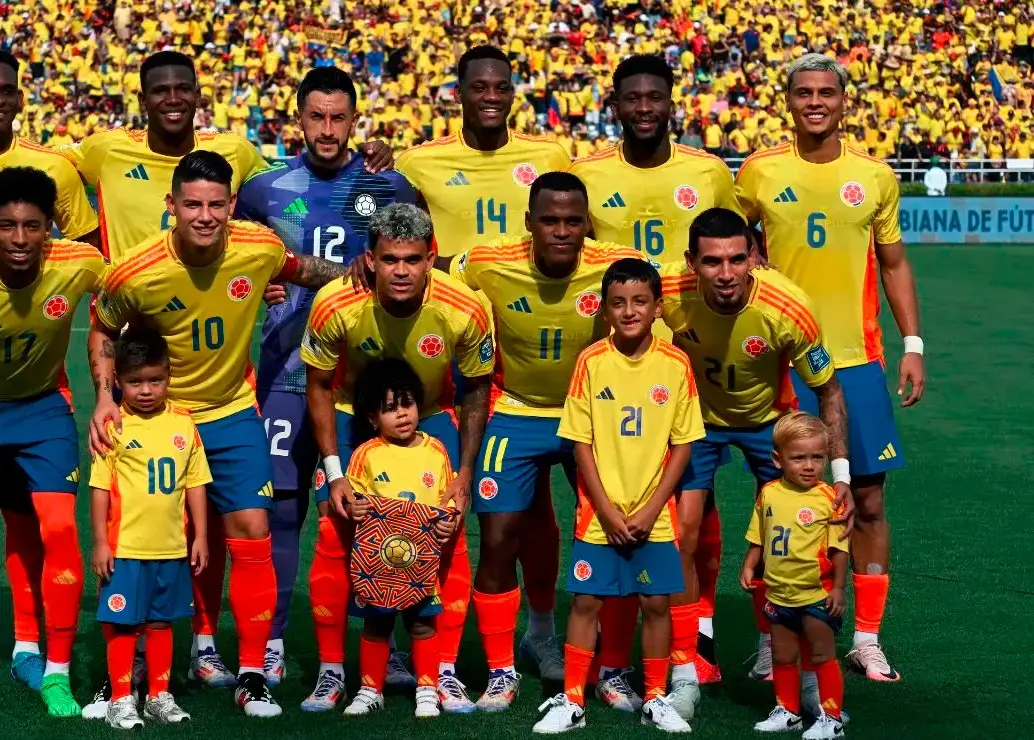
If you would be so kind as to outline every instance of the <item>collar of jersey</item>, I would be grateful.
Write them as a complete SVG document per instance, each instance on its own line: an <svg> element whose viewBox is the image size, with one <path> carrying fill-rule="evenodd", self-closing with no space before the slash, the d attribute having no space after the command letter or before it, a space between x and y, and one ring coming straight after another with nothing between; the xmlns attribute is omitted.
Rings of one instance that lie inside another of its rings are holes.
<svg viewBox="0 0 1034 740"><path fill-rule="evenodd" d="M670 148L670 152L668 160L654 167L648 168L641 168L630 164L625 158L623 152L623 146L624 140L623 138L617 143L616 148L619 160L623 164L637 170L642 169L658 169L668 164L674 160L676 153L677 142L669 137Z"/></svg>
<svg viewBox="0 0 1034 740"><path fill-rule="evenodd" d="M629 357L618 350L614 344L612 336L607 339L609 350L615 354L622 361L634 366L640 364L644 359L655 351L658 343L658 337L652 335L650 345L644 353L639 357L634 359Z"/></svg>
<svg viewBox="0 0 1034 740"><path fill-rule="evenodd" d="M466 143L463 133L462 128L456 135L458 142L461 147L469 151L481 154L494 154L501 151L511 144L514 140L514 133L512 129L507 128L507 142L501 148L489 152L485 152L475 149Z"/></svg>
<svg viewBox="0 0 1034 740"><path fill-rule="evenodd" d="M806 164L817 166L822 166L838 162L846 156L847 152L847 145L844 140L840 140L840 153L836 159L826 163L813 163L803 159L799 153L796 143L796 138L794 138L791 145L792 149L791 149L793 156Z"/></svg>

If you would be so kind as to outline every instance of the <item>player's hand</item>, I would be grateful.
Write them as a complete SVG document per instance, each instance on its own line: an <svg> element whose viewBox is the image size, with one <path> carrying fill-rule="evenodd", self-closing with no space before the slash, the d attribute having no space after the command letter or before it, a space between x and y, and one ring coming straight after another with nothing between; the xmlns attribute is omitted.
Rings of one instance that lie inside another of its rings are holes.
<svg viewBox="0 0 1034 740"><path fill-rule="evenodd" d="M365 257L359 254L348 266L345 274L342 279L351 283L354 292L357 294L363 291L368 291L372 290L366 268Z"/></svg>
<svg viewBox="0 0 1034 740"><path fill-rule="evenodd" d="M268 306L281 304L287 299L287 290L284 284L273 282L267 285L263 294L263 299Z"/></svg>
<svg viewBox="0 0 1034 740"><path fill-rule="evenodd" d="M439 506L446 507L452 506L459 512L461 516L466 514L470 507L471 476L469 472L461 470L445 490L440 496Z"/></svg>
<svg viewBox="0 0 1034 740"><path fill-rule="evenodd" d="M193 573L196 577L208 566L209 556L207 541L195 537L191 549L191 557L190 562L193 567Z"/></svg>
<svg viewBox="0 0 1034 740"><path fill-rule="evenodd" d="M830 521L834 524L845 524L845 531L838 540L842 541L848 539L853 531L856 509L849 483L839 482L833 486L837 494L833 502L834 513Z"/></svg>
<svg viewBox="0 0 1034 740"><path fill-rule="evenodd" d="M113 444L107 430L108 421L113 422L116 432L121 433L122 429L121 417L118 405L112 400L99 401L89 422L89 451L92 458L106 454L113 449Z"/></svg>
<svg viewBox="0 0 1034 740"><path fill-rule="evenodd" d="M613 507L613 506L609 506L596 512L598 520L606 535L609 544L616 546L622 546L634 544L636 540L630 532L623 516Z"/></svg>
<svg viewBox="0 0 1034 740"><path fill-rule="evenodd" d="M912 352L903 354L899 364L899 384L897 392L898 396L904 395L906 390L909 391L901 402L902 407L909 407L917 403L922 398L925 388L925 369L923 355Z"/></svg>
<svg viewBox="0 0 1034 740"><path fill-rule="evenodd" d="M631 517L626 520L626 525L630 535L638 542L644 542L648 539L654 525L660 512L651 510L652 507L646 506Z"/></svg>
<svg viewBox="0 0 1034 740"><path fill-rule="evenodd" d="M827 610L831 616L836 617L842 616L845 610L845 597L844 590L839 588L833 588L825 601L825 605Z"/></svg>
<svg viewBox="0 0 1034 740"><path fill-rule="evenodd" d="M438 543L443 545L449 541L455 533L460 519L458 515L451 515L440 518L436 521L433 527L433 532Z"/></svg>
<svg viewBox="0 0 1034 740"><path fill-rule="evenodd" d="M393 168L394 162L391 148L387 143L381 140L375 140L358 145L358 149L363 155L365 159L364 166L367 172L375 174Z"/></svg>
<svg viewBox="0 0 1034 740"><path fill-rule="evenodd" d="M741 569L739 579L739 583L742 589L751 593L755 588L753 583L754 579L754 568L746 564L745 563Z"/></svg>
<svg viewBox="0 0 1034 740"><path fill-rule="evenodd" d="M102 581L107 583L114 571L114 559L109 545L105 542L95 543L92 550L91 559L91 566L93 573Z"/></svg>
<svg viewBox="0 0 1034 740"><path fill-rule="evenodd" d="M358 523L364 519L371 511L372 507L367 497L355 494L350 497L349 512L352 520Z"/></svg>
<svg viewBox="0 0 1034 740"><path fill-rule="evenodd" d="M350 517L349 511L352 501L352 496L353 492L346 478L342 477L330 483L329 499L332 510L345 520Z"/></svg>

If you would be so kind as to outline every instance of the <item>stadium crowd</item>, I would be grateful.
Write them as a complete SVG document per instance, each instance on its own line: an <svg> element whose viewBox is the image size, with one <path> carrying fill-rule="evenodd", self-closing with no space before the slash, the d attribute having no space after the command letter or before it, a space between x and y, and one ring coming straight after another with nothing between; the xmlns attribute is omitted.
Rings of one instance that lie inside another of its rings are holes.
<svg viewBox="0 0 1034 740"><path fill-rule="evenodd" d="M969 3L958 0L768 0L760 5L746 0L402 0L259 0L78 2L45 0L0 4L0 47L28 60L22 80L27 102L18 133L54 147L78 141L97 130L141 122L138 67L147 54L165 47L187 51L197 60L203 97L197 113L196 127L237 132L258 144L266 157L297 154L304 144L295 120L294 88L308 67L335 64L351 72L361 85L358 139L384 138L398 150L460 129L460 107L453 95L456 58L471 45L491 42L509 52L520 89L510 119L516 131L554 134L571 155L582 158L613 143L621 132L608 106L605 81L620 59L632 53L663 53L676 69L674 128L683 142L733 159L790 138L779 69L810 49L836 56L849 70L851 81L844 131L856 146L879 158L1027 159L1034 145L1032 51L1033 19L1028 2L1003 0Z"/></svg>

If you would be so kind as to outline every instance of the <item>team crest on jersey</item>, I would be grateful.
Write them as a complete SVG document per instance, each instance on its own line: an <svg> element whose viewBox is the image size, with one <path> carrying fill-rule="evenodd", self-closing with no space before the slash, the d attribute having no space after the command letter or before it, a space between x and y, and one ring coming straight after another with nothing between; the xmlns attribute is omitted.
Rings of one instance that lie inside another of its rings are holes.
<svg viewBox="0 0 1034 740"><path fill-rule="evenodd" d="M746 338L741 345L743 352L750 357L756 359L762 356L768 352L770 348L766 341L760 336L753 335Z"/></svg>
<svg viewBox="0 0 1034 740"><path fill-rule="evenodd" d="M857 182L851 181L844 184L840 190L840 198L844 204L853 207L861 206L865 199L865 191L862 185Z"/></svg>
<svg viewBox="0 0 1034 740"><path fill-rule="evenodd" d="M816 516L813 510L808 507L803 507L797 511L796 518L797 522L802 526L808 526L812 524L816 521Z"/></svg>
<svg viewBox="0 0 1034 740"><path fill-rule="evenodd" d="M688 185L679 185L674 192L674 201L677 206L685 210L692 210L698 205L699 201L698 191L692 186Z"/></svg>
<svg viewBox="0 0 1034 740"><path fill-rule="evenodd" d="M421 355L427 358L432 359L440 355L445 350L445 344L443 338L436 334L426 334L418 341L417 348Z"/></svg>
<svg viewBox="0 0 1034 740"><path fill-rule="evenodd" d="M227 286L227 293L231 300L235 302L240 302L246 299L252 292L252 280L246 276L236 276L230 280Z"/></svg>
<svg viewBox="0 0 1034 740"><path fill-rule="evenodd" d="M318 468L315 475L313 486L315 490L319 490L323 488L326 484L326 474L322 468Z"/></svg>
<svg viewBox="0 0 1034 740"><path fill-rule="evenodd" d="M64 295L53 295L46 300L43 306L43 313L49 319L54 320L62 318L70 309L70 302Z"/></svg>
<svg viewBox="0 0 1034 740"><path fill-rule="evenodd" d="M663 385L654 385L650 391L650 399L656 406L664 406L670 398L670 393L668 388Z"/></svg>
<svg viewBox="0 0 1034 740"><path fill-rule="evenodd" d="M120 613L126 608L127 604L126 598L121 594L116 593L109 596L107 600L107 606L110 611L114 613Z"/></svg>
<svg viewBox="0 0 1034 740"><path fill-rule="evenodd" d="M591 578L593 571L591 566L586 560L578 560L573 567L573 572L574 578L580 582L583 582Z"/></svg>
<svg viewBox="0 0 1034 740"><path fill-rule="evenodd" d="M537 179L538 175L537 171L534 166L529 163L520 163L514 167L512 172L513 178L516 184L524 186L529 186Z"/></svg>
<svg viewBox="0 0 1034 740"><path fill-rule="evenodd" d="M172 438L172 442L176 449L180 451L184 451L187 446L187 441L185 437L181 434L177 433Z"/></svg>
<svg viewBox="0 0 1034 740"><path fill-rule="evenodd" d="M376 212L378 207L376 199L371 195L367 193L360 193L356 198L353 205L355 212L359 215L365 217L371 216Z"/></svg>
<svg viewBox="0 0 1034 740"><path fill-rule="evenodd" d="M427 471L422 474L421 480L423 484L426 488L433 488L436 483L436 477L434 473L429 471Z"/></svg>
<svg viewBox="0 0 1034 740"><path fill-rule="evenodd" d="M577 296L576 301L576 310L579 315L586 318L590 318L596 315L600 309L602 304L602 298L601 294L595 291L585 291Z"/></svg>
<svg viewBox="0 0 1034 740"><path fill-rule="evenodd" d="M497 482L492 477L485 477L480 482L478 488L478 493L481 498L485 500L492 500L498 495L499 489Z"/></svg>

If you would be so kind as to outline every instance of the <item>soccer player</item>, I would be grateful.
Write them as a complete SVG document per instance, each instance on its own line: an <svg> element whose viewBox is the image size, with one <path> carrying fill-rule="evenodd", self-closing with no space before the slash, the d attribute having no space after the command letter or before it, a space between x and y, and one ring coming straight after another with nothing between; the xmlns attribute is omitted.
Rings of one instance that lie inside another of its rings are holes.
<svg viewBox="0 0 1034 740"><path fill-rule="evenodd" d="M177 724L191 719L168 690L173 658L172 621L192 615L191 572L198 574L208 565L206 486L212 479L202 443L188 411L167 403L170 366L166 341L153 329L130 329L119 338L115 355L116 383L122 394L122 433L109 429L114 448L95 459L90 476L93 541L92 568L101 583L97 621L101 623L107 645L107 666L112 695L107 712L107 723L118 730L144 727L132 689L134 654L139 635L145 635L149 693L144 704L144 716L160 724ZM188 555L184 518L188 511L195 536Z"/></svg>
<svg viewBox="0 0 1034 740"><path fill-rule="evenodd" d="M235 217L259 222L273 230L294 253L309 253L336 263L349 264L366 251L369 216L392 202L415 202L415 193L405 177L390 170L373 175L365 170L365 155L347 148L356 119L357 90L348 74L334 66L311 69L297 90L298 120L306 142L306 151L291 160L278 163L245 181L238 194ZM298 355L314 292L296 288L279 304L270 306L263 327L257 379L259 404L265 421L273 470L274 501L270 516L274 566L277 573L278 596L265 663L267 679L272 686L282 681L286 668L283 637L299 562L300 533L305 517L318 454L305 411L305 368Z"/></svg>
<svg viewBox="0 0 1034 740"><path fill-rule="evenodd" d="M4 360L0 365L0 477L6 482L0 504L6 528L6 563L13 604L15 641L11 669L13 678L40 692L50 716L77 717L80 711L69 686L69 670L83 584L83 566L78 544L74 502L79 480L77 432L71 409L71 396L64 366L74 314L83 297L100 290L107 266L94 246L50 238L58 200L56 183L45 173L34 168L10 167L0 170L0 341ZM38 615L43 611L48 649L45 662L40 653Z"/></svg>
<svg viewBox="0 0 1034 740"><path fill-rule="evenodd" d="M635 250L601 245L589 240L588 202L584 184L574 175L562 171L541 174L531 187L525 225L531 237L472 248L449 262L453 274L472 288L484 292L495 316L498 351L493 412L486 428L474 483L473 507L480 520L480 559L474 586L474 604L490 670L489 686L477 704L484 711L503 711L516 699L519 684L514 662L514 636L520 602L516 568L518 556L529 540L536 541L541 518L535 506L536 480L548 474L554 464L563 464L573 488L574 466L570 445L555 436L566 391L579 351L607 334L602 318L599 286L607 266L622 257L639 257Z"/></svg>
<svg viewBox="0 0 1034 740"><path fill-rule="evenodd" d="M685 588L672 518L674 489L690 456L690 444L704 436L700 405L688 357L652 332L652 325L661 314L661 280L655 268L640 259L622 259L609 267L602 280L603 313L614 333L581 352L570 385L557 435L573 442L578 471L578 506L567 591L574 594L567 632L564 691L541 706L549 711L534 727L533 732L553 734L584 727L584 692L593 659L600 608L606 599L636 596L643 614L642 647L646 703L642 707L642 723L670 733L690 733L690 727L665 697L671 635L669 596Z"/></svg>
<svg viewBox="0 0 1034 740"><path fill-rule="evenodd" d="M183 157L175 169L167 206L177 219L175 228L156 234L115 262L106 280L89 338L91 367L98 400L90 425L90 448L96 455L112 447L105 424L112 419L118 428L120 415L113 398L112 343L126 322L143 320L157 328L170 344L172 376L169 388L169 400L190 410L206 450L213 477L208 496L223 525L214 516L209 526L209 548L213 564L225 561L224 546L231 555L229 601L238 631L240 669L235 681L215 650L214 633L221 605L223 568L213 566L194 579L195 632L190 673L211 685L237 684L236 700L247 716L277 716L281 710L268 691L263 671L264 653L276 600L276 579L272 563L267 511L272 505L271 468L263 425L257 412L249 348L261 301L260 289L275 277L307 288L318 288L344 272L342 267L312 256L290 252L273 232L259 225L229 220L236 201L231 191L234 174L231 165L218 153L200 150Z"/></svg>
<svg viewBox="0 0 1034 740"><path fill-rule="evenodd" d="M814 300L843 389L850 421L849 454L857 519L851 547L856 623L852 650L847 656L848 665L877 681L898 681L901 675L889 665L877 638L889 590L889 531L884 506L884 488L887 473L906 464L884 375L883 345L878 317L880 279L905 346L898 370L897 392L905 408L916 404L924 394L925 378L918 306L912 269L907 259L898 222L899 187L892 168L839 140L839 129L844 113L847 71L836 62L816 53L797 59L788 70L786 103L794 119L795 140L750 156L737 177L737 195L750 223L762 223L769 259ZM816 412L817 398L795 374L793 383L803 411Z"/></svg>
<svg viewBox="0 0 1034 740"><path fill-rule="evenodd" d="M350 285L338 282L321 290L314 299L300 356L307 366L307 398L309 415L329 485L316 488L316 500L320 515L317 544L310 579L310 594L321 665L317 687L301 707L308 711L329 711L344 695L344 650L349 582L346 558L352 534L344 524L347 485L339 462L359 445L353 430L353 387L356 376L372 360L387 357L405 359L423 382L425 403L420 410L419 428L444 443L457 476L447 491L461 512L466 512L488 410L489 392L494 350L488 315L471 290L453 278L431 269L434 259L431 220L425 212L411 204L394 204L378 211L369 223L370 250L365 253L366 268L373 274L372 290L358 292ZM441 640L438 691L445 712L468 713L475 709L462 683L456 678L455 666L470 596L470 576L466 558L454 558L457 575L446 579L442 599L445 607L436 628ZM455 363L465 380L466 393L460 399L459 430L453 406L456 396L450 367ZM457 549L466 552L465 539L457 540Z"/></svg>

